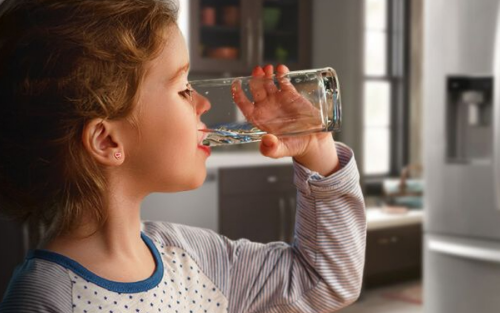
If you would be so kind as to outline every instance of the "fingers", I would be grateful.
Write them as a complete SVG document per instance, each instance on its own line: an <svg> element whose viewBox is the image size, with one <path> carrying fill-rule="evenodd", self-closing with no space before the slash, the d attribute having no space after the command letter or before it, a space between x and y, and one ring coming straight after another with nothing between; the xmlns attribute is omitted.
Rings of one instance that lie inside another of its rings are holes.
<svg viewBox="0 0 500 313"><path fill-rule="evenodd" d="M289 71L288 67L282 64L279 64L277 67L277 76L280 77L289 72Z"/></svg>
<svg viewBox="0 0 500 313"><path fill-rule="evenodd" d="M273 76L274 74L274 70L272 65L266 65L264 68L265 76L264 87L268 95L271 95L279 91L278 90L278 89L274 82Z"/></svg>
<svg viewBox="0 0 500 313"><path fill-rule="evenodd" d="M279 148L279 139L275 136L271 134L267 134L262 137L260 147L260 151L262 155L273 158L278 158L280 157L278 153Z"/></svg>
<svg viewBox="0 0 500 313"><path fill-rule="evenodd" d="M267 92L264 86L264 81L265 75L266 75L264 71L260 66L256 66L252 72L252 77L253 77L249 82L250 90L252 94L254 102L259 102L264 100L267 96Z"/></svg>
<svg viewBox="0 0 500 313"><path fill-rule="evenodd" d="M281 64L277 66L277 75L279 84L281 89L285 91L295 91L295 89L291 82L289 78L283 76L286 76L284 75L290 72L287 66Z"/></svg>
<svg viewBox="0 0 500 313"><path fill-rule="evenodd" d="M263 68L259 66L255 67L251 75L256 79L250 81L250 86L253 97L255 102L260 102L266 99L266 97L275 93L279 91L279 90L274 81L273 77L274 73L274 69L272 65L268 64ZM279 69L284 73L289 71L287 67L282 65Z"/></svg>
<svg viewBox="0 0 500 313"><path fill-rule="evenodd" d="M272 134L267 134L262 137L260 147L260 151L262 155L275 159L289 156L293 156L302 153L302 152L307 144L305 138L282 138L284 137L279 138Z"/></svg>
<svg viewBox="0 0 500 313"><path fill-rule="evenodd" d="M254 109L254 105L247 97L242 89L241 80L237 79L232 83L232 92L233 100L237 105L240 109L245 117L248 119L252 114Z"/></svg>
<svg viewBox="0 0 500 313"><path fill-rule="evenodd" d="M276 158L281 158L287 156L291 156L291 152L283 140L280 139L274 135L270 134L267 134L262 137L260 146L260 150L261 154L267 157L273 158L278 159Z"/></svg>

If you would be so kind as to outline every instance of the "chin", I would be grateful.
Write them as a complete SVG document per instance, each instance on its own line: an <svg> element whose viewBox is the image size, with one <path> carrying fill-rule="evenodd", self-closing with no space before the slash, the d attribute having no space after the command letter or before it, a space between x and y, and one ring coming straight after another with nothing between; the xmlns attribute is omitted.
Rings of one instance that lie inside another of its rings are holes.
<svg viewBox="0 0 500 313"><path fill-rule="evenodd" d="M162 192L167 193L187 191L196 189L203 185L206 177L206 169L202 169L194 173L184 173L187 175L182 175L175 177L169 177L168 181L164 181L161 187L157 188L154 192Z"/></svg>
<svg viewBox="0 0 500 313"><path fill-rule="evenodd" d="M202 186L205 180L206 176L206 171L204 168L203 170L196 173L195 174L193 178L187 185L185 190L191 190L196 189Z"/></svg>

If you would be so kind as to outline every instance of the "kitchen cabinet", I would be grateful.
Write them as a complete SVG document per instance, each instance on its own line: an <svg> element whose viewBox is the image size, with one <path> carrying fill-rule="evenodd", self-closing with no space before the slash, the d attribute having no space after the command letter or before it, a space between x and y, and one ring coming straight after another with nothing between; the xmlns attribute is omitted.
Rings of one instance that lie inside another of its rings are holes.
<svg viewBox="0 0 500 313"><path fill-rule="evenodd" d="M220 233L234 240L241 238L245 238L253 241L265 243L275 241L282 241L290 243L293 241L296 207L296 189L293 183L293 166L288 165L280 166L264 166L241 168L221 168L219 174L219 188L220 212L219 217Z"/></svg>
<svg viewBox="0 0 500 313"><path fill-rule="evenodd" d="M228 72L238 74L248 74L254 66L269 63L273 64L284 63L292 70L310 68L312 9L311 1L305 0L192 0L190 4L190 47L191 71L195 73L217 73Z"/></svg>
<svg viewBox="0 0 500 313"><path fill-rule="evenodd" d="M422 264L422 224L413 224L413 225L389 227L381 229L367 231L366 256L364 282L365 287L369 287L404 280L418 278L421 276Z"/></svg>

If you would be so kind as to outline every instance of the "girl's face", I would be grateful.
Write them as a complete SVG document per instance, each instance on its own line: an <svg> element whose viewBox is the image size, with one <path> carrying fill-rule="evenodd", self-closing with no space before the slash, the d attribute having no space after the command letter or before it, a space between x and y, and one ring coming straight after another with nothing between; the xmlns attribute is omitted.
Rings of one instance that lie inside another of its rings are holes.
<svg viewBox="0 0 500 313"><path fill-rule="evenodd" d="M168 29L166 42L160 55L150 62L138 96L138 102L134 112L139 127L128 144L128 148L125 152L128 156L129 163L135 186L145 193L189 190L199 187L204 181L206 174L205 162L210 153L209 149L201 145L204 134L197 130L205 127L199 117L211 107L206 99L195 93L191 94L188 84L189 56L184 39L177 27L173 26Z"/></svg>

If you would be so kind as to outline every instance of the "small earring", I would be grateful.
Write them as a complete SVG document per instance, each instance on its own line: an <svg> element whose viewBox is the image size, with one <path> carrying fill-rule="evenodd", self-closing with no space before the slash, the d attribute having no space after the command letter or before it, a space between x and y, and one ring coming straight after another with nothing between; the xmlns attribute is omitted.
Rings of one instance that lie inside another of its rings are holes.
<svg viewBox="0 0 500 313"><path fill-rule="evenodd" d="M122 157L122 153L118 152L116 152L115 154L114 152L114 156L116 159L120 159Z"/></svg>

